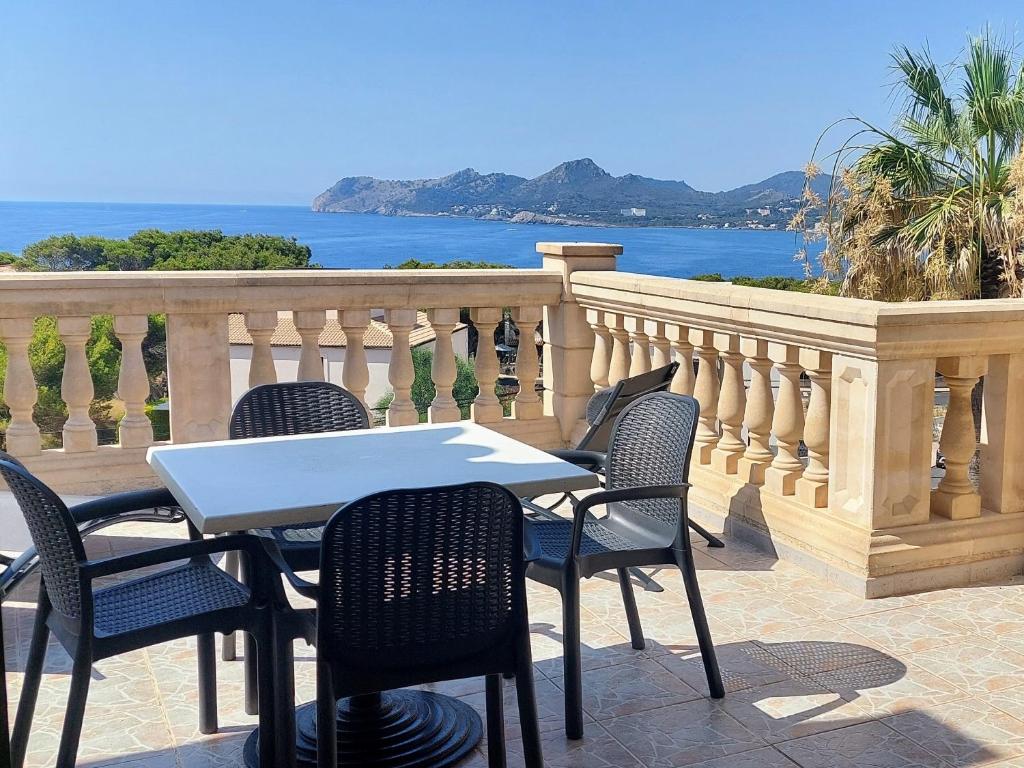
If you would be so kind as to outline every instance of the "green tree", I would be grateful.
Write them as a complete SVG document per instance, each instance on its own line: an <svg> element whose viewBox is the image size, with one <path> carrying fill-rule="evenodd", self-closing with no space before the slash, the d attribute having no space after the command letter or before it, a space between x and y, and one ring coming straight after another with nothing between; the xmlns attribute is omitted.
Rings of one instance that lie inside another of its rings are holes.
<svg viewBox="0 0 1024 768"><path fill-rule="evenodd" d="M963 58L951 71L943 72L926 52L916 53L904 47L893 53L893 64L905 105L892 130L885 130L855 116L856 132L836 151L834 181L826 200L819 200L809 187L818 167L810 163L804 206L790 226L804 230L811 209L825 209L819 233L827 242L821 261L825 277L842 280L842 294L890 301L1024 295L1024 160L1020 157L1024 131L1024 63L1011 45L1001 44L988 33L970 40Z"/></svg>
<svg viewBox="0 0 1024 768"><path fill-rule="evenodd" d="M437 393L431 377L432 353L426 346L413 348L412 353L414 372L414 380L411 390L411 397L420 416L421 420L425 420L431 402ZM460 408L463 418L468 418L470 406L479 391L472 363L460 356L456 356L456 380L453 386L453 397ZM394 398L393 392L387 392L374 404L373 409L379 412L385 411Z"/></svg>

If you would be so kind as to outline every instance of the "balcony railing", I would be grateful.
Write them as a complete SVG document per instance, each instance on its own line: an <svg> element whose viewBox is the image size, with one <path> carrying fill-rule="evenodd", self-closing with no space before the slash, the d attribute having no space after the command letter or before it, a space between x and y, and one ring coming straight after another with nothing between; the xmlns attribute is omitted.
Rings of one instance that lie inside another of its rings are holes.
<svg viewBox="0 0 1024 768"><path fill-rule="evenodd" d="M0 277L0 336L9 351L4 399L11 413L6 446L63 491L98 492L154 482L143 456L154 437L144 410L149 387L141 351L149 314L167 314L171 440L178 442L225 438L231 399L227 330L229 314L241 313L253 342L249 385L275 380L270 341L280 310L291 310L301 343L299 377L323 378L318 341L327 309L335 309L348 342L340 383L363 397L369 376L361 342L372 309L382 309L395 341L388 375L395 397L387 412L388 424L409 424L419 418L410 396L414 373L407 340L418 310L426 310L437 339L431 375L437 392L428 414L434 422L461 417L451 395L456 370L451 340L461 307L467 309L482 339L489 339L507 306L521 332L543 322L543 400L531 386L520 386L510 417L504 416L494 392L499 360L484 344L474 363L480 387L470 418L544 448L572 444L580 434L586 401L595 389L676 358L681 364L672 389L696 396L703 408L691 470L693 515L728 527L862 595L876 596L963 583L1022 571L1024 562L1024 311L1017 301L888 304L615 272L618 245L541 243L543 270L345 271L242 273L23 274ZM35 317L53 315L67 352L61 394L69 412L61 449L44 451L32 413L37 394L27 352ZM89 411L93 391L85 353L91 315L113 314L123 353L117 394L125 405L118 446L99 446ZM933 484L933 424L937 372L949 396L939 442L946 472ZM984 407L977 488L969 468L977 447L970 392L984 375ZM539 362L526 344L516 361L521 382L536 379Z"/></svg>

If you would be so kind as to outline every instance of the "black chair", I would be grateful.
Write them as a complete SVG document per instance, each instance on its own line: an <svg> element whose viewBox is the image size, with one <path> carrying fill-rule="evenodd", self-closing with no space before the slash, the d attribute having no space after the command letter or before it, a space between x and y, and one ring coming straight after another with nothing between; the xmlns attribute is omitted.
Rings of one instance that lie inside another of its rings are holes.
<svg viewBox="0 0 1024 768"><path fill-rule="evenodd" d="M10 747L10 741L8 715L5 648L3 628L2 609L0 609L0 766L10 766L12 762ZM5 567L10 565L11 559L0 555L0 565Z"/></svg>
<svg viewBox="0 0 1024 768"><path fill-rule="evenodd" d="M370 428L369 416L363 404L349 391L329 382L304 381L269 384L252 388L241 397L233 409L229 424L229 438L234 439L261 438ZM296 571L315 570L319 565L322 524L262 529L253 532L272 538L289 566ZM256 672L252 659L252 638L247 638L245 669L245 709L248 714L257 714L258 708L253 682ZM235 659L234 638L225 638L221 657L226 661ZM229 574L239 576L238 563L230 558L226 567Z"/></svg>
<svg viewBox="0 0 1024 768"><path fill-rule="evenodd" d="M645 644L628 568L663 565L676 566L681 570L712 697L722 698L724 691L698 586L687 523L687 478L699 410L696 399L658 391L634 401L621 412L612 429L605 466L607 474L606 489L589 495L574 506L574 520L529 520L526 535L540 554L528 567L527 576L558 590L562 598L566 727L568 738L582 738L582 683L580 645L580 580L608 570L617 570L634 650L642 650ZM598 505L606 506L606 515L598 521L588 513Z"/></svg>
<svg viewBox="0 0 1024 768"><path fill-rule="evenodd" d="M364 713L380 707L380 692L403 687L485 675L490 766L505 766L501 688L503 675L516 681L526 766L538 768L542 763L534 688L525 587L522 508L518 499L505 488L488 482L452 486L382 492L345 505L329 520L323 535L319 586L302 580L283 563L279 563L296 590L317 600L317 613L301 612L307 622L306 637L314 637L317 650L317 766L335 768L337 757L336 703L340 697L354 697L349 710ZM371 732L354 735L374 742L385 732L359 721ZM346 757L354 765L363 765L350 743ZM283 689L278 702L290 700Z"/></svg>
<svg viewBox="0 0 1024 768"><path fill-rule="evenodd" d="M284 600L278 580L267 575L272 572L258 537L234 536L184 543L97 561L87 561L75 518L56 494L6 454L0 454L0 473L21 508L38 553L42 575L34 627L12 739L12 766L20 768L24 760L49 634L53 633L73 659L71 686L55 768L74 767L90 679L91 665L96 661L128 651L187 636L244 630L257 637L261 697L269 713L273 705L274 633L273 609ZM255 564L264 563L251 577L252 587L246 587L223 572L211 561L210 554L244 550ZM101 588L93 584L97 579L183 560L187 563ZM276 756L272 725L268 718L265 742L259 746L261 755L271 766ZM201 677L201 689L213 682Z"/></svg>

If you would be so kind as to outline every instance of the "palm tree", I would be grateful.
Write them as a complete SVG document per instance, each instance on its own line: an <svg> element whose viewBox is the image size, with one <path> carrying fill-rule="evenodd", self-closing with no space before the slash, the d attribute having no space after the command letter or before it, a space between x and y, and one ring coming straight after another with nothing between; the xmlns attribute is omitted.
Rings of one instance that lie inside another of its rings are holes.
<svg viewBox="0 0 1024 768"><path fill-rule="evenodd" d="M834 124L821 137L837 125L852 121L857 128L835 154L833 180L827 200L819 200L806 184L805 203L790 227L804 231L805 238L824 237L826 247L821 257L823 280L842 280L842 294L891 301L1024 295L1024 161L1020 152L1024 133L1024 66L1011 46L1003 45L987 34L970 40L962 62L944 73L927 52L915 53L904 46L893 54L894 68L905 103L893 129L887 131L855 116ZM815 208L821 211L820 223L811 231L806 226ZM813 161L808 167L809 180L819 171Z"/></svg>

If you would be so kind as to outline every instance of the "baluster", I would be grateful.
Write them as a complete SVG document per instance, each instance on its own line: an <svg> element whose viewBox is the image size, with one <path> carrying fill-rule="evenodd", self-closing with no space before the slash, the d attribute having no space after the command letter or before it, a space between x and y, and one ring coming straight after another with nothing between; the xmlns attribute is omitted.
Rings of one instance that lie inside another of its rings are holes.
<svg viewBox="0 0 1024 768"><path fill-rule="evenodd" d="M152 423L146 413L145 404L150 392L149 380L142 353L142 343L148 331L148 319L146 315L119 316L114 317L114 330L121 343L121 360L116 394L124 403L125 413L119 423L119 442L123 448L147 447L153 443Z"/></svg>
<svg viewBox="0 0 1024 768"><path fill-rule="evenodd" d="M799 456L799 447L804 425L803 405L800 388L801 367L798 360L798 348L782 343L768 342L768 356L774 363L779 375L779 386L772 427L777 442L777 452L771 464L765 471L765 487L780 495L794 495L796 478L802 474L804 466Z"/></svg>
<svg viewBox="0 0 1024 768"><path fill-rule="evenodd" d="M452 338L453 331L459 320L459 310L452 308L428 309L428 317L435 334L434 354L432 360L431 376L435 387L435 395L429 407L429 422L434 423L441 423L457 421L462 417L459 407L453 396L453 386L457 377L457 370Z"/></svg>
<svg viewBox="0 0 1024 768"><path fill-rule="evenodd" d="M733 334L723 333L715 333L714 338L715 348L719 351L723 366L722 382L717 407L717 412L721 425L722 436L712 452L711 467L722 474L737 474L739 461L746 448L742 435L746 396L743 373L743 356L739 350L739 337Z"/></svg>
<svg viewBox="0 0 1024 768"><path fill-rule="evenodd" d="M591 378L594 384L594 389L598 390L609 386L609 373L611 361L611 336L603 320L603 313L598 310L589 309L586 313L588 322L595 335L594 348L590 372Z"/></svg>
<svg viewBox="0 0 1024 768"><path fill-rule="evenodd" d="M931 495L931 511L951 519L963 519L981 516L981 499L969 477L969 466L977 446L974 421L971 406L971 393L978 380L985 372L987 365L987 357L962 357L958 358L942 358L937 361L937 370L944 378L949 390L949 401L941 433L939 447L945 461L945 474Z"/></svg>
<svg viewBox="0 0 1024 768"><path fill-rule="evenodd" d="M250 388L265 384L272 384L277 382L276 368L272 353L271 340L278 323L278 313L273 311L262 311L245 313L245 327L252 340L252 349L248 379L248 384Z"/></svg>
<svg viewBox="0 0 1024 768"><path fill-rule="evenodd" d="M628 333L624 325L624 316L618 313L607 312L605 316L605 323L612 340L612 350L608 373L608 385L613 386L628 376L631 365Z"/></svg>
<svg viewBox="0 0 1024 768"><path fill-rule="evenodd" d="M694 396L700 404L700 415L695 440L695 453L699 464L706 465L711 464L711 454L719 439L717 416L717 406L719 395L718 352L714 345L712 332L698 329L689 329L689 339L694 348L698 361L698 370L694 390Z"/></svg>
<svg viewBox="0 0 1024 768"><path fill-rule="evenodd" d="M66 453L95 451L97 447L96 427L89 414L89 410L94 394L94 389L85 348L91 334L91 318L87 316L58 317L58 331L65 347L65 359L61 385L61 396L67 407L69 415L63 429L63 447Z"/></svg>
<svg viewBox="0 0 1024 768"><path fill-rule="evenodd" d="M11 418L6 431L6 444L8 452L19 457L39 455L41 451L40 431L33 419L33 409L37 399L37 388L28 353L28 346L32 339L35 322L30 318L0 320L0 335L7 348L7 363L3 397L11 413Z"/></svg>
<svg viewBox="0 0 1024 768"><path fill-rule="evenodd" d="M479 392L473 403L471 411L473 420L482 423L494 422L503 419L503 407L494 392L498 373L497 357L494 342L494 333L498 324L502 319L502 310L498 308L471 308L471 319L478 332L475 365L476 378L479 386Z"/></svg>
<svg viewBox="0 0 1024 768"><path fill-rule="evenodd" d="M394 397L387 413L387 426L399 426L418 423L419 416L411 397L411 388L414 381L414 370L409 342L409 337L417 319L416 309L385 310L385 320L389 327L393 337L391 360L388 374Z"/></svg>
<svg viewBox="0 0 1024 768"><path fill-rule="evenodd" d="M625 320L625 327L632 345L632 352L629 370L629 376L636 376L651 370L651 363L650 340L646 332L644 318L628 316Z"/></svg>
<svg viewBox="0 0 1024 768"><path fill-rule="evenodd" d="M342 385L366 405L365 395L369 380L369 371L364 344L364 339L370 320L369 310L338 310L339 324L346 338L346 345L342 371Z"/></svg>
<svg viewBox="0 0 1024 768"><path fill-rule="evenodd" d="M306 310L302 311L293 311L293 321L301 340L301 347L297 381L325 381L324 365L320 350L319 341L322 332L325 326L326 314L325 310Z"/></svg>
<svg viewBox="0 0 1024 768"><path fill-rule="evenodd" d="M810 395L803 434L803 440L808 452L808 463L802 475L796 482L796 495L805 505L816 508L823 508L828 506L830 419L831 367L831 353L812 349L800 349L799 360L810 381Z"/></svg>
<svg viewBox="0 0 1024 768"><path fill-rule="evenodd" d="M740 342L740 349L750 368L751 376L744 416L744 425L747 430L749 444L739 462L738 474L745 482L758 485L764 483L764 473L774 457L770 444L774 407L771 378L772 363L767 356L768 341L750 337L743 337Z"/></svg>
<svg viewBox="0 0 1024 768"><path fill-rule="evenodd" d="M543 310L539 307L515 307L513 311L513 319L519 331L519 343L516 361L516 372L519 382L519 390L513 404L512 415L517 419L534 419L542 416L543 404L536 390L536 383L539 372L539 360L536 349L535 338L536 329L541 320Z"/></svg>
<svg viewBox="0 0 1024 768"><path fill-rule="evenodd" d="M674 358L679 364L670 386L670 390L674 393L688 395L693 395L695 380L693 365L693 348L689 341L689 329L684 326L669 325L666 330L667 336L674 354Z"/></svg>
<svg viewBox="0 0 1024 768"><path fill-rule="evenodd" d="M666 334L666 325L663 321L647 320L645 323L645 331L649 337L653 353L651 364L652 368L658 368L666 366L671 362L670 345L669 340Z"/></svg>

